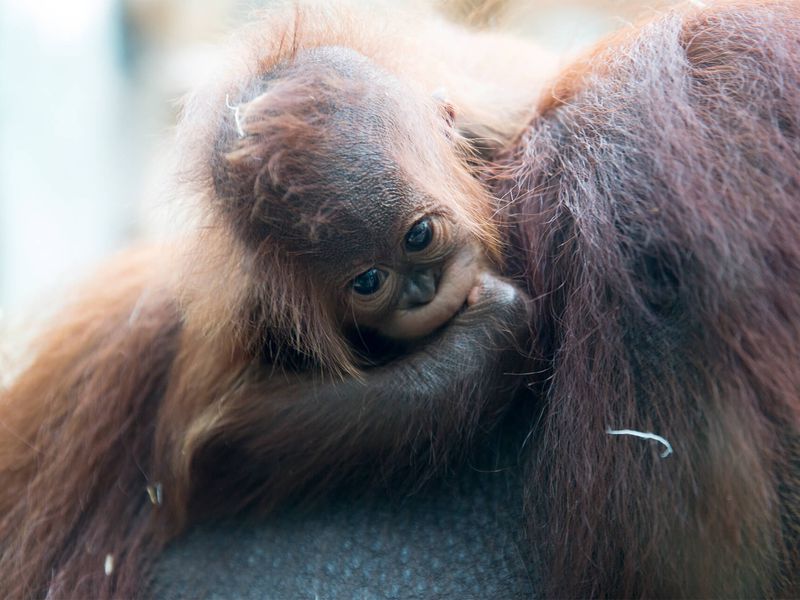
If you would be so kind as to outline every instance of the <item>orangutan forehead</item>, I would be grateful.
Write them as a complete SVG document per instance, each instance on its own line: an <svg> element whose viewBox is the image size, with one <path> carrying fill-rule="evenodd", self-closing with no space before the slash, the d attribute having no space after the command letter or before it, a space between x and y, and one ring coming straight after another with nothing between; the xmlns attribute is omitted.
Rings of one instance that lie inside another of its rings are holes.
<svg viewBox="0 0 800 600"><path fill-rule="evenodd" d="M347 264L366 261L385 253L410 224L422 199L422 195L411 187L396 165L385 163L374 155L354 165L344 165L339 169L323 174L327 184L286 199L294 205L285 215L287 221L281 232L275 232L275 238L280 240L290 251L325 261L334 260Z"/></svg>
<svg viewBox="0 0 800 600"><path fill-rule="evenodd" d="M286 116L305 119L305 127L294 136L287 136L275 153L270 186L282 194L280 200L272 203L268 220L272 225L271 237L283 244L292 252L350 263L364 261L366 256L381 254L413 217L424 197L398 162L397 140L409 138L400 117L406 109L398 103L397 81L352 51L338 48L323 48L304 52L284 75L302 82L309 103L304 114Z"/></svg>

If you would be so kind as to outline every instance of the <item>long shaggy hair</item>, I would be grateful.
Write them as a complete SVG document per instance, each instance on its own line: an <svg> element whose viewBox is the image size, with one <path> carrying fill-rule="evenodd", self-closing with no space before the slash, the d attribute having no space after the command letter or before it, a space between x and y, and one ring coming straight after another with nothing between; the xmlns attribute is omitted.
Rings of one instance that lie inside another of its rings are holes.
<svg viewBox="0 0 800 600"><path fill-rule="evenodd" d="M507 252L515 274L538 300L539 367L547 373L543 385L544 414L530 451L527 491L531 536L547 560L540 566L550 584L545 594L555 597L777 597L798 595L800 527L800 5L796 2L734 2L710 8L682 8L608 42L563 75L524 134L498 160L494 190L508 206L505 217L514 232ZM610 436L608 429L655 433L667 439L675 452L662 459L662 446L634 437Z"/></svg>

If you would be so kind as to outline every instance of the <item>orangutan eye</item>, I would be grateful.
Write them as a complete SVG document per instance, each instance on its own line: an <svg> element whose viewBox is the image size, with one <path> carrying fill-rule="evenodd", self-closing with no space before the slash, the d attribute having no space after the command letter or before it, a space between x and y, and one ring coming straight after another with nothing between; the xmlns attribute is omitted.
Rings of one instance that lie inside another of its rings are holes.
<svg viewBox="0 0 800 600"><path fill-rule="evenodd" d="M412 226L406 236L405 244L407 249L413 252L423 250L430 244L433 233L430 221L429 219L423 219Z"/></svg>
<svg viewBox="0 0 800 600"><path fill-rule="evenodd" d="M354 278L352 282L352 287L355 292L361 295L369 295L377 292L380 288L385 278L385 274L380 270L376 268L371 268Z"/></svg>

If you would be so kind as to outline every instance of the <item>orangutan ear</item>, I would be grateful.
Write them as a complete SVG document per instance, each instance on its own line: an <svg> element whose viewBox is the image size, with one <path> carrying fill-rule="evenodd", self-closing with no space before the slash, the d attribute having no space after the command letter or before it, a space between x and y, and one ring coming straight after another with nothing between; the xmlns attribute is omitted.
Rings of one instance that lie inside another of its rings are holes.
<svg viewBox="0 0 800 600"><path fill-rule="evenodd" d="M471 165L477 168L480 163L488 158L502 146L507 137L495 131L489 126L481 122L476 122L470 119L468 114L457 113L454 105L449 99L445 88L441 87L435 90L432 95L442 117L447 124L446 135L451 140L458 139L466 144L460 143L459 147L466 150L464 158ZM457 135L452 134L457 131Z"/></svg>
<svg viewBox="0 0 800 600"><path fill-rule="evenodd" d="M437 102L441 113L450 127L455 127L455 109L451 102L447 98L447 94L445 88L441 87L434 91L432 95L433 99Z"/></svg>

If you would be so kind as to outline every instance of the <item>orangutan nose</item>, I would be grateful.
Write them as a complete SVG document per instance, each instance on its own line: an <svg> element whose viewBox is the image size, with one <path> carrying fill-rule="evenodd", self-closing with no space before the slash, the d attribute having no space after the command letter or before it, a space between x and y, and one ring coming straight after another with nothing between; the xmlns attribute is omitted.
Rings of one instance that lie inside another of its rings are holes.
<svg viewBox="0 0 800 600"><path fill-rule="evenodd" d="M436 294L437 285L435 274L429 270L412 273L407 279L404 294L407 306L411 308L427 304L433 299Z"/></svg>

